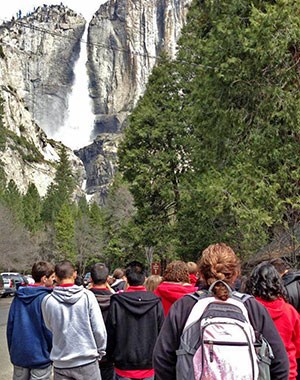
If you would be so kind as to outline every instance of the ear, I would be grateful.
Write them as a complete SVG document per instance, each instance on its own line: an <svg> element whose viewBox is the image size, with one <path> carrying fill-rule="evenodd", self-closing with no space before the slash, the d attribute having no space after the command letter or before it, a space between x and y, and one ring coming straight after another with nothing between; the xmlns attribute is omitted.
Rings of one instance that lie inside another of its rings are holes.
<svg viewBox="0 0 300 380"><path fill-rule="evenodd" d="M73 274L74 281L76 279L78 275L77 276L77 271L75 270Z"/></svg>
<svg viewBox="0 0 300 380"><path fill-rule="evenodd" d="M43 277L42 275L40 282L43 284L45 284L47 280L47 278L45 274Z"/></svg>

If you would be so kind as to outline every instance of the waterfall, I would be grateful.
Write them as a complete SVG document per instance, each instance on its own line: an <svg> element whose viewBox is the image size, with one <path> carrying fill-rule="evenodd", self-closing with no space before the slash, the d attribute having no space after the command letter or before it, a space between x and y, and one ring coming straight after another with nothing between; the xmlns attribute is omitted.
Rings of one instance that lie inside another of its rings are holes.
<svg viewBox="0 0 300 380"><path fill-rule="evenodd" d="M87 55L87 50L86 45L88 28L86 27L82 39L78 61L75 62L74 71L74 82L71 93L68 100L68 113L65 124L58 129L52 137L54 139L63 143L67 146L74 150L84 147L92 142L90 137L93 130L94 122L94 116L92 112L92 105L88 90L88 86L89 80L86 69Z"/></svg>

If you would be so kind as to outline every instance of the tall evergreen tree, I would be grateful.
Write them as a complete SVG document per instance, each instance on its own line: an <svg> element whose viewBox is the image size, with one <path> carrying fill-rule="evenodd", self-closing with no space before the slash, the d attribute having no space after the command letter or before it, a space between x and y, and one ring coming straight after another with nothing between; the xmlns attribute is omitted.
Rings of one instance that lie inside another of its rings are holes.
<svg viewBox="0 0 300 380"><path fill-rule="evenodd" d="M59 162L57 166L56 174L53 183L49 187L43 203L42 214L43 221L50 222L54 221L61 207L66 203L70 203L75 186L75 183L70 162L68 158L66 147L62 146L59 157L60 158Z"/></svg>
<svg viewBox="0 0 300 380"><path fill-rule="evenodd" d="M61 207L58 213L54 224L55 228L55 232L56 256L56 260L60 261L63 260L70 260L75 266L77 262L75 247L75 224L73 212L72 207L68 203L64 203Z"/></svg>
<svg viewBox="0 0 300 380"><path fill-rule="evenodd" d="M40 196L36 187L34 184L30 184L26 193L23 198L24 223L26 228L33 233L41 229L42 225L41 216L41 209L42 205Z"/></svg>

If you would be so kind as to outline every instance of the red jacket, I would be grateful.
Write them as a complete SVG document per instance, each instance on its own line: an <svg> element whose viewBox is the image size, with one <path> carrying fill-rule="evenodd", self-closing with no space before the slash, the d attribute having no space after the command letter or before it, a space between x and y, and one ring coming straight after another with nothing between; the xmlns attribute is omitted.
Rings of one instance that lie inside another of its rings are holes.
<svg viewBox="0 0 300 380"><path fill-rule="evenodd" d="M184 285L181 283L175 283L164 281L159 284L159 286L155 289L154 293L162 299L162 303L165 315L167 315L169 311L170 308L174 302L186 294L191 293L192 293L198 290L198 288L193 286L190 284Z"/></svg>
<svg viewBox="0 0 300 380"><path fill-rule="evenodd" d="M272 301L265 301L258 297L255 298L266 307L270 315L273 320L282 339L286 349L289 358L290 366L289 380L295 380L297 376L297 367L296 358L300 358L300 318L298 313L295 308L286 302L282 298Z"/></svg>

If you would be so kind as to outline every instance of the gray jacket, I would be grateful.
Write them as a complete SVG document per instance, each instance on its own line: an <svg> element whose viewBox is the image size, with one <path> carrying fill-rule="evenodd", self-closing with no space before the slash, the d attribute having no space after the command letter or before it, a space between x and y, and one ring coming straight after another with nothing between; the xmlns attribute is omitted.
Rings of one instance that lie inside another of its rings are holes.
<svg viewBox="0 0 300 380"><path fill-rule="evenodd" d="M45 323L47 327L53 334L53 347L49 358L53 361L54 367L61 368L68 368L80 366L91 363L97 359L101 359L105 353L107 337L106 330L100 308L94 294L81 286L74 285L65 287L56 286L51 295L45 297L42 303L42 311Z"/></svg>

